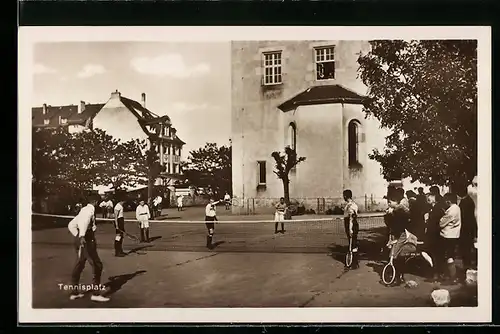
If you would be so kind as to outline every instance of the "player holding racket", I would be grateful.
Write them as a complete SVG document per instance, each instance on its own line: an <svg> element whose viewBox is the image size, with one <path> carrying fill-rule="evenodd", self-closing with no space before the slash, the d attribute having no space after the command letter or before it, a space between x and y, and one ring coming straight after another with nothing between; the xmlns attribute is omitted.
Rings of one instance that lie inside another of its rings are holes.
<svg viewBox="0 0 500 334"><path fill-rule="evenodd" d="M85 266L87 259L90 263L93 270L93 284L94 290L91 299L92 301L105 302L109 301L109 298L102 295L99 290L103 265L97 253L97 245L95 237L96 224L95 223L95 210L96 200L85 200L81 202L83 206L78 215L68 224L68 228L74 238L75 249L78 255L77 260L72 272L72 283L73 287L78 286L81 274ZM84 297L83 293L77 289L73 289L69 299L73 300Z"/></svg>
<svg viewBox="0 0 500 334"><path fill-rule="evenodd" d="M346 256L346 268L352 269L356 269L359 267L358 258L358 239L359 225L357 220L358 212L358 208L357 204L353 200L352 190L346 189L343 193L344 200L346 201L346 205L344 209L344 222L345 232L348 238L349 242L349 247L348 252Z"/></svg>
<svg viewBox="0 0 500 334"><path fill-rule="evenodd" d="M115 226L115 232L116 232L114 245L115 251L115 257L122 257L127 254L123 251L123 239L125 231L124 217L123 214L124 209L123 207L124 201L120 199L114 208Z"/></svg>
<svg viewBox="0 0 500 334"><path fill-rule="evenodd" d="M216 201L215 202L213 198L210 198L209 202L206 206L205 213L206 213L205 217L207 232L208 232L207 237L207 242L206 244L207 248L212 249L213 247L212 241L213 239L215 227L215 222L217 221L216 212L216 205L222 201Z"/></svg>

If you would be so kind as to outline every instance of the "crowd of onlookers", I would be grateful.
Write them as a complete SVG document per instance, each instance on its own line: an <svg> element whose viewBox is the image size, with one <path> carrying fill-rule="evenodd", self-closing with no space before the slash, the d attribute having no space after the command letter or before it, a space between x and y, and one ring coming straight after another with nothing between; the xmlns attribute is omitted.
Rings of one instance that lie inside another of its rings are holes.
<svg viewBox="0 0 500 334"><path fill-rule="evenodd" d="M470 269L477 265L476 253L477 233L476 199L477 187L477 178L474 179L470 185L453 185L452 192L441 195L439 187L435 186L430 187L429 192L425 194L423 188L419 188L417 193L411 190L406 192L401 188L389 188L387 199L389 208L385 216L385 222L389 229L388 244L400 275L399 279L404 281L405 263L405 255L416 252L420 246L424 256L433 269L431 280L457 283L461 280L457 275L457 268L455 263L456 255L459 254L462 261L462 270Z"/></svg>

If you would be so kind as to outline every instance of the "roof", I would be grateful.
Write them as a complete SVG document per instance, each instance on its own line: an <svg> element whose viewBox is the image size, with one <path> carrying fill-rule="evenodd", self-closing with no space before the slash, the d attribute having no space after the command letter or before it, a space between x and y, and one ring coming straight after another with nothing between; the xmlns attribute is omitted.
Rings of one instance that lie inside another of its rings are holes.
<svg viewBox="0 0 500 334"><path fill-rule="evenodd" d="M159 116L155 114L150 111L146 108L142 106L142 104L134 100L124 97L120 96L120 99L123 104L129 109L134 112L137 113L138 118L149 119L155 118Z"/></svg>
<svg viewBox="0 0 500 334"><path fill-rule="evenodd" d="M84 111L80 114L78 114L78 105L54 106L46 106L47 113L43 115L43 107L38 107L32 108L32 125L36 127L42 126L53 127L57 127L61 125L59 122L59 116L63 119L67 119L67 125L84 125L87 120L93 118L102 108L105 104L86 104ZM44 123L45 119L49 119L49 124Z"/></svg>
<svg viewBox="0 0 500 334"><path fill-rule="evenodd" d="M299 106L307 105L341 103L350 104L362 104L364 97L338 84L330 85L313 86L302 92L278 106L278 108L285 112L295 109Z"/></svg>

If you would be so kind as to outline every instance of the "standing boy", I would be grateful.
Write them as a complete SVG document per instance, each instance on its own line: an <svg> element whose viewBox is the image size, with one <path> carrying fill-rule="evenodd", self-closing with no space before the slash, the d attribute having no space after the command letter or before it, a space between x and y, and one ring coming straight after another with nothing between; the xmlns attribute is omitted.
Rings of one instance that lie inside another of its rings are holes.
<svg viewBox="0 0 500 334"><path fill-rule="evenodd" d="M91 297L91 301L106 302L110 299L105 297L100 293L101 289L101 277L103 266L97 252L97 245L95 237L96 224L95 223L95 209L96 201L84 199L81 203L84 205L77 216L68 223L68 228L74 239L74 244L77 255L77 261L72 272L72 286L75 287L79 286L80 276L88 259L93 269L93 293ZM73 288L70 297L71 301L85 296L79 289Z"/></svg>
<svg viewBox="0 0 500 334"><path fill-rule="evenodd" d="M450 283L457 283L456 278L456 267L454 262L456 245L458 245L458 241L460 237L461 223L461 213L460 208L457 204L457 196L454 194L448 193L444 196L443 200L446 210L444 215L440 220L439 224L441 229L440 232L441 239L444 250L444 260L447 262L448 276Z"/></svg>
<svg viewBox="0 0 500 334"><path fill-rule="evenodd" d="M180 194L177 198L177 205L178 211L182 211L183 205L183 196L181 195Z"/></svg>
<svg viewBox="0 0 500 334"><path fill-rule="evenodd" d="M359 225L357 220L358 212L358 208L357 204L353 200L353 195L351 190L348 189L343 191L343 197L346 202L346 205L344 209L344 222L345 232L347 237L350 242L351 248L353 255L353 259L351 267L353 269L359 268L358 257L358 243L357 236L358 238Z"/></svg>
<svg viewBox="0 0 500 334"><path fill-rule="evenodd" d="M116 205L114 209L115 225L115 233L116 233L114 245L115 253L115 257L122 257L126 255L123 251L123 240L125 229L123 212L124 210L123 205L125 201L121 200Z"/></svg>
<svg viewBox="0 0 500 334"><path fill-rule="evenodd" d="M284 222L287 208L286 202L285 204L285 199L282 197L279 202L276 206L275 219L275 234L279 233L278 232L278 225L281 221L281 233L285 232L284 226Z"/></svg>
<svg viewBox="0 0 500 334"><path fill-rule="evenodd" d="M224 196L225 208L227 210L229 210L231 203L231 197L228 193L227 191Z"/></svg>
<svg viewBox="0 0 500 334"><path fill-rule="evenodd" d="M210 198L209 202L206 206L205 213L206 213L205 217L207 232L208 232L207 239L207 245L206 243L207 248L212 249L213 245L212 242L214 234L215 224L217 220L216 213L216 205L220 202L218 201L214 201L213 198Z"/></svg>
<svg viewBox="0 0 500 334"><path fill-rule="evenodd" d="M148 242L148 244L150 240L149 237L149 219L151 218L150 211L148 205L146 205L144 200L140 200L140 202L136 209L136 219L138 220L140 229L141 241L142 242Z"/></svg>

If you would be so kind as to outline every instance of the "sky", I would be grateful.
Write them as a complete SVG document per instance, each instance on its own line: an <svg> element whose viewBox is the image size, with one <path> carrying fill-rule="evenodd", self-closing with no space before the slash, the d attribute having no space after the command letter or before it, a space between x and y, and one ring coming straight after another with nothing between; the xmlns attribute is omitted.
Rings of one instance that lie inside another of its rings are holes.
<svg viewBox="0 0 500 334"><path fill-rule="evenodd" d="M231 91L230 68L230 42L209 43L193 42L189 43L155 42L61 42L57 43L40 43L35 46L34 53L33 107L41 106L45 103L52 106L77 104L81 101L88 103L106 103L112 91L119 90L123 96L140 102L142 93L146 93L146 107L157 115L169 115L180 138L185 142L184 153L203 146L208 142L214 142L220 145L228 145L231 131L230 95Z"/></svg>

